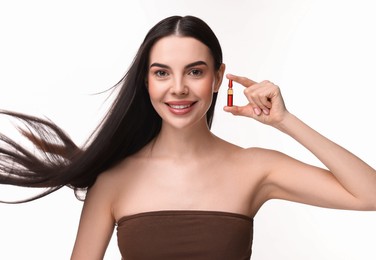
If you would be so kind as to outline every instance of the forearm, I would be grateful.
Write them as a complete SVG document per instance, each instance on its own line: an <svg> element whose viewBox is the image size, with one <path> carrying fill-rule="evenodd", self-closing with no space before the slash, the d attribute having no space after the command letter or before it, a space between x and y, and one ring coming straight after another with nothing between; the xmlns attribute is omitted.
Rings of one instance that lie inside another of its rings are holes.
<svg viewBox="0 0 376 260"><path fill-rule="evenodd" d="M363 202L372 206L376 206L376 171L371 167L360 159L345 149L318 133L292 114L287 114L283 121L276 127L296 140L313 153L333 174L343 187L355 197Z"/></svg>

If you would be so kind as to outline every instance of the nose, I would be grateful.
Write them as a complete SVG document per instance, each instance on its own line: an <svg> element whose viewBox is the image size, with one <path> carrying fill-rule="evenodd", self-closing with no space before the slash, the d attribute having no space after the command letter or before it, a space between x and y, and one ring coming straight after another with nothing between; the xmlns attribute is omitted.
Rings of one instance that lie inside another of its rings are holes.
<svg viewBox="0 0 376 260"><path fill-rule="evenodd" d="M173 82L171 88L171 94L177 95L179 96L183 95L187 95L189 93L188 86L187 86L182 78L176 78Z"/></svg>

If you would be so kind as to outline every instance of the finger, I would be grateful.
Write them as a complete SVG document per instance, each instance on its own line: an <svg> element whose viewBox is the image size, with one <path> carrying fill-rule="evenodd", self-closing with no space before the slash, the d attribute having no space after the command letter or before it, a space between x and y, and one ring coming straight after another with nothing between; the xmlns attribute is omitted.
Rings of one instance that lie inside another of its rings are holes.
<svg viewBox="0 0 376 260"><path fill-rule="evenodd" d="M272 104L266 96L257 96L252 98L252 102L250 102L255 111L257 115L261 114L261 112L267 115L269 115ZM253 104L254 101L254 106Z"/></svg>
<svg viewBox="0 0 376 260"><path fill-rule="evenodd" d="M262 113L269 115L272 104L271 103L266 96L256 89L250 88L246 88L245 90L244 88L244 93L249 102L249 104L253 109L256 115L260 115Z"/></svg>
<svg viewBox="0 0 376 260"><path fill-rule="evenodd" d="M246 106L225 106L224 109L224 111L231 113L236 116L241 115L243 116L254 117L255 112L254 111L252 107Z"/></svg>
<svg viewBox="0 0 376 260"><path fill-rule="evenodd" d="M271 109L272 107L272 103L270 98L266 96L263 96L261 101L264 106L268 109Z"/></svg>
<svg viewBox="0 0 376 260"><path fill-rule="evenodd" d="M249 87L255 84L257 84L258 83L248 78L235 75L231 74L227 74L226 76L228 80L229 79L232 80L244 86L245 87Z"/></svg>
<svg viewBox="0 0 376 260"><path fill-rule="evenodd" d="M262 111L265 115L269 115L270 113L270 109L272 108L272 104L268 98L264 96L261 100L262 104L263 104Z"/></svg>

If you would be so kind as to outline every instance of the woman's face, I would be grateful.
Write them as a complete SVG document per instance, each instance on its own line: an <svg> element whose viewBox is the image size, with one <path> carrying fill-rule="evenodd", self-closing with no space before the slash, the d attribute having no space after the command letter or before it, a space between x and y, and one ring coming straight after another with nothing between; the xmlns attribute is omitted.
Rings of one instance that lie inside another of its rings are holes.
<svg viewBox="0 0 376 260"><path fill-rule="evenodd" d="M206 114L212 102L213 92L217 92L222 80L224 69L223 64L218 72L214 70L214 60L208 47L193 37L168 36L158 40L152 48L150 54L147 80L149 93L152 105L163 120L163 124L168 124L176 128L182 128L190 126L200 122L206 124Z"/></svg>

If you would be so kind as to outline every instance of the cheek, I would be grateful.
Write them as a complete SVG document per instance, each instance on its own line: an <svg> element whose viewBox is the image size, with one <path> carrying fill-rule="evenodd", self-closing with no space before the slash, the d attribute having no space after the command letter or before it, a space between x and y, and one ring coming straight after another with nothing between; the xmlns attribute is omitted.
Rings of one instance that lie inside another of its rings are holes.
<svg viewBox="0 0 376 260"><path fill-rule="evenodd" d="M211 97L213 93L214 89L214 78L212 77L208 77L204 79L203 80L201 83L201 87L199 89L200 93L204 96L209 96Z"/></svg>
<svg viewBox="0 0 376 260"><path fill-rule="evenodd" d="M148 91L150 98L150 99L154 99L157 93L156 94L155 89L153 85L151 84L150 83L148 87Z"/></svg>
<svg viewBox="0 0 376 260"><path fill-rule="evenodd" d="M150 98L151 98L157 94L158 84L157 85L153 77L150 76L150 74L148 74L147 81L147 89L149 93Z"/></svg>
<svg viewBox="0 0 376 260"><path fill-rule="evenodd" d="M157 83L152 81L153 80L149 80L148 83L148 92L151 100L153 100L158 99L162 94L162 90L161 92L162 87L161 85Z"/></svg>

